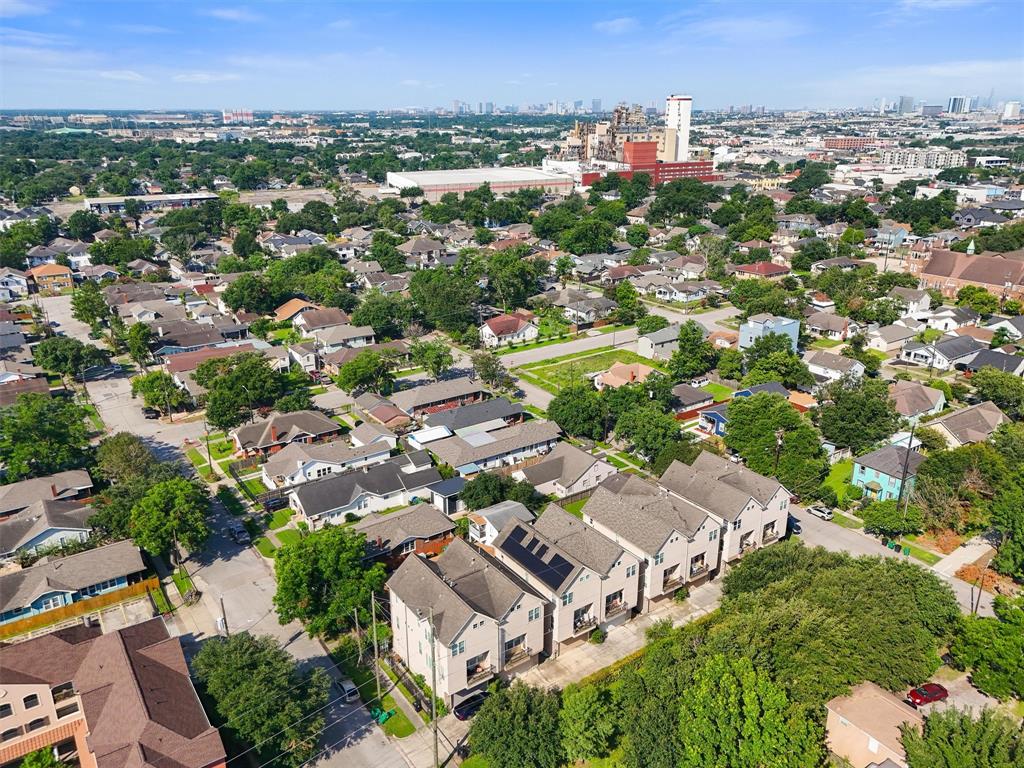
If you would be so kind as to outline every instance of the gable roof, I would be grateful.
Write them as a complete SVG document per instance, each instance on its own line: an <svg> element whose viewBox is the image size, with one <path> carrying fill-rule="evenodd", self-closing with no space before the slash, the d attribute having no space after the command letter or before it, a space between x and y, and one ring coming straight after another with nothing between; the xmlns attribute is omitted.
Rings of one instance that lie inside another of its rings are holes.
<svg viewBox="0 0 1024 768"><path fill-rule="evenodd" d="M407 413L418 407L485 392L483 386L464 376L451 379L444 380L396 392L390 396L391 402L401 410Z"/></svg>
<svg viewBox="0 0 1024 768"><path fill-rule="evenodd" d="M922 271L922 275L934 277L946 277L957 280L963 280L986 285L997 286L1001 291L1005 284L1020 285L1024 280L1024 261L1009 259L1002 255L990 254L978 254L972 255L947 250L935 249Z"/></svg>
<svg viewBox="0 0 1024 768"><path fill-rule="evenodd" d="M431 504L421 503L386 514L372 513L353 525L353 530L365 534L368 552L375 554L390 552L406 542L416 539L427 539L454 532L456 527L449 517Z"/></svg>
<svg viewBox="0 0 1024 768"><path fill-rule="evenodd" d="M520 418L524 410L520 403L513 403L503 397L497 397L430 414L425 417L424 424L431 427L445 426L454 432L498 419Z"/></svg>
<svg viewBox="0 0 1024 768"><path fill-rule="evenodd" d="M407 473L403 472L393 459L373 466L363 467L298 486L292 493L307 516L314 516L349 505L364 493L379 496L383 496L401 491L422 488L440 480L440 474L433 468Z"/></svg>
<svg viewBox="0 0 1024 768"><path fill-rule="evenodd" d="M315 437L340 431L340 425L317 411L305 410L288 413L274 413L264 420L236 428L232 433L241 449L266 448L274 445L291 442L301 435L309 435Z"/></svg>
<svg viewBox="0 0 1024 768"><path fill-rule="evenodd" d="M28 507L4 520L0 527L0 554L15 552L36 537L48 530L57 529L70 529L87 531L91 528L86 521L96 512L93 508L72 502L42 499L32 503Z"/></svg>
<svg viewBox="0 0 1024 768"><path fill-rule="evenodd" d="M928 423L930 427L941 426L948 430L959 443L964 444L982 442L988 439L998 426L1011 420L991 401L987 401L965 408Z"/></svg>
<svg viewBox="0 0 1024 768"><path fill-rule="evenodd" d="M623 554L623 548L556 504L550 504L533 524L534 529L582 564L601 575L606 575Z"/></svg>
<svg viewBox="0 0 1024 768"><path fill-rule="evenodd" d="M889 444L871 452L855 458L854 463L864 466L894 478L902 478L906 466L906 477L912 477L916 474L916 470L925 459L923 455L907 448L906 446Z"/></svg>
<svg viewBox="0 0 1024 768"><path fill-rule="evenodd" d="M910 418L926 412L937 406L944 399L944 393L937 389L926 386L918 382L897 380L890 385L889 394L893 401L897 412L902 416Z"/></svg>
<svg viewBox="0 0 1024 768"><path fill-rule="evenodd" d="M557 481L563 487L569 487L577 481L600 459L565 441L557 444L553 450L538 463L525 468L522 471L528 482L535 486L550 482Z"/></svg>
<svg viewBox="0 0 1024 768"><path fill-rule="evenodd" d="M270 478L292 474L303 464L314 461L328 463L341 464L391 450L387 444L369 444L357 447L340 440L330 442L309 444L303 443L291 443L278 452L272 455L263 466L263 469Z"/></svg>
<svg viewBox="0 0 1024 768"><path fill-rule="evenodd" d="M477 433L463 437L457 435L439 440L430 444L430 449L442 461L453 467L458 468L480 461L552 440L558 439L561 430L553 421L535 420L498 429L488 433Z"/></svg>
<svg viewBox="0 0 1024 768"><path fill-rule="evenodd" d="M81 492L91 489L93 485L91 478L86 470L70 470L47 476L28 479L5 485L0 485L0 516L21 510L41 499L62 499L73 498Z"/></svg>
<svg viewBox="0 0 1024 768"><path fill-rule="evenodd" d="M489 319L483 324L493 333L498 337L513 335L529 325L531 325L530 321L518 315L512 314L502 314Z"/></svg>

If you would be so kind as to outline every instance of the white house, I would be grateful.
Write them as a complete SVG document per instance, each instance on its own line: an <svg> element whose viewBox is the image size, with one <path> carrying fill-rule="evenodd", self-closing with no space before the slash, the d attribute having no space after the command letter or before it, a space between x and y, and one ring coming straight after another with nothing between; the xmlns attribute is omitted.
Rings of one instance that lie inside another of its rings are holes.
<svg viewBox="0 0 1024 768"><path fill-rule="evenodd" d="M385 442L378 442L363 446L352 446L340 440L324 443L292 443L270 457L261 469L262 479L267 488L289 487L364 466L382 463L390 457L391 447Z"/></svg>
<svg viewBox="0 0 1024 768"><path fill-rule="evenodd" d="M807 351L803 358L811 373L817 378L830 381L847 376L858 378L864 375L865 369L864 364L856 360L824 351Z"/></svg>
<svg viewBox="0 0 1024 768"><path fill-rule="evenodd" d="M560 442L543 460L515 472L513 476L521 480L526 480L540 493L561 498L597 487L603 481L617 472L614 466L567 442Z"/></svg>
<svg viewBox="0 0 1024 768"><path fill-rule="evenodd" d="M536 341L539 335L539 328L532 320L518 314L501 314L486 321L479 327L479 336L484 346L490 348L515 344L522 344Z"/></svg>

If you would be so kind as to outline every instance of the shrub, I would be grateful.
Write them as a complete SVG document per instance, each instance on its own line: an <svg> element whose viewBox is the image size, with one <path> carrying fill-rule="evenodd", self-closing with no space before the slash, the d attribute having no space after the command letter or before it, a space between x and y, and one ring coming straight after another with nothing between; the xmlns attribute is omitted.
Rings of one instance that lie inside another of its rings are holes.
<svg viewBox="0 0 1024 768"><path fill-rule="evenodd" d="M589 635L589 642L596 645L601 644L605 641L606 637L605 632L600 629L596 629Z"/></svg>

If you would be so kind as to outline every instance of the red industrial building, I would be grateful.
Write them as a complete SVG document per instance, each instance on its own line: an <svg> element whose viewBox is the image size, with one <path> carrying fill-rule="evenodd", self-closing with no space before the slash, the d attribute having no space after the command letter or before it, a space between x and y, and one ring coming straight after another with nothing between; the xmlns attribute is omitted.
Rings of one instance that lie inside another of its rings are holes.
<svg viewBox="0 0 1024 768"><path fill-rule="evenodd" d="M722 176L714 174L713 161L677 162L657 162L658 143L653 141L625 141L622 146L622 162L629 166L629 170L614 171L624 178L630 179L634 173L648 173L651 177L653 186L658 186L664 183L683 178L695 178L705 182L719 180ZM582 185L589 186L607 172L587 172L582 174Z"/></svg>

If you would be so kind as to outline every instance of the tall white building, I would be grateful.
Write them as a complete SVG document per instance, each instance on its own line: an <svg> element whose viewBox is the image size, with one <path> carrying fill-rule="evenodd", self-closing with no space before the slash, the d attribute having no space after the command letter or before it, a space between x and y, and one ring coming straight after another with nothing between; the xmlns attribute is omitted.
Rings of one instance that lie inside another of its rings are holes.
<svg viewBox="0 0 1024 768"><path fill-rule="evenodd" d="M689 152L689 139L692 105L692 97L688 96L672 95L667 98L666 105L666 137L665 144L666 154L671 155L668 162L687 162ZM669 151L674 144L674 152Z"/></svg>
<svg viewBox="0 0 1024 768"><path fill-rule="evenodd" d="M969 113L971 106L971 99L967 96L954 96L949 98L947 105L947 113L952 114L958 114Z"/></svg>
<svg viewBox="0 0 1024 768"><path fill-rule="evenodd" d="M1019 119L1021 112L1021 101L1009 101L1005 103L1002 115L1002 120L1008 120Z"/></svg>

